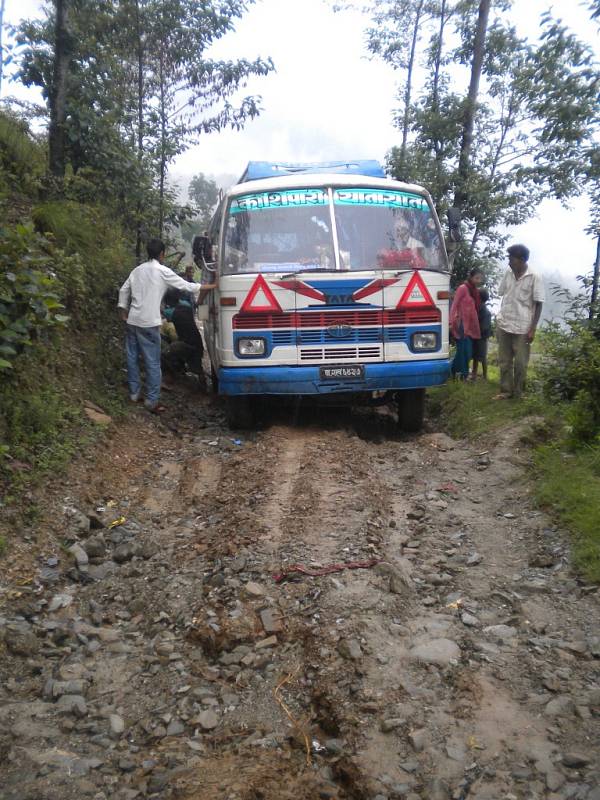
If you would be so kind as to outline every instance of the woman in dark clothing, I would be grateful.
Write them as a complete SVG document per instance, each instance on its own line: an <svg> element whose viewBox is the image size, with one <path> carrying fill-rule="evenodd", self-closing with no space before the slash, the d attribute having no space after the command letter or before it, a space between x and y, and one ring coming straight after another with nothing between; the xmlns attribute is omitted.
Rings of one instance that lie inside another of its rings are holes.
<svg viewBox="0 0 600 800"><path fill-rule="evenodd" d="M456 291L450 313L450 331L456 342L456 353L452 367L453 374L465 381L469 375L469 364L472 357L473 341L481 338L479 319L480 296L478 290L483 278L483 272L478 268L473 268L469 273L469 277Z"/></svg>

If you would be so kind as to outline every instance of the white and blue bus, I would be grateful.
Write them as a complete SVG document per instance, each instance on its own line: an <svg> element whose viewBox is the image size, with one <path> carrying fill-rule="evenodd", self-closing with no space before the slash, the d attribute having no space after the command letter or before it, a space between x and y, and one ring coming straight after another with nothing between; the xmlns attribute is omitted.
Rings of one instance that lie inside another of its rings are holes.
<svg viewBox="0 0 600 800"><path fill-rule="evenodd" d="M251 162L240 181L223 196L209 229L208 267L215 287L208 296L202 317L215 386L226 399L229 423L234 427L251 427L257 399L267 395L310 396L334 402L396 402L401 426L406 430L416 431L422 426L425 388L446 382L450 370L448 328L449 284L448 260L441 228L429 193L423 188L387 179L380 165L372 160L308 165Z"/></svg>

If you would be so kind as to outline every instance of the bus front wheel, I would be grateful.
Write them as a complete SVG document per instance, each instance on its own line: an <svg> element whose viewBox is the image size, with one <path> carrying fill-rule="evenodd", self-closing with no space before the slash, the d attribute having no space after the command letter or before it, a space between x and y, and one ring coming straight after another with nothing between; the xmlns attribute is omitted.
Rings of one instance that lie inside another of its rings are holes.
<svg viewBox="0 0 600 800"><path fill-rule="evenodd" d="M425 389L415 389L411 390L405 390L398 393L397 402L398 407L399 425L401 429L406 432L417 432L421 430L423 426L424 413L425 407Z"/></svg>
<svg viewBox="0 0 600 800"><path fill-rule="evenodd" d="M226 417L229 427L233 429L249 429L254 426L255 420L253 398L246 396L235 396L226 396Z"/></svg>

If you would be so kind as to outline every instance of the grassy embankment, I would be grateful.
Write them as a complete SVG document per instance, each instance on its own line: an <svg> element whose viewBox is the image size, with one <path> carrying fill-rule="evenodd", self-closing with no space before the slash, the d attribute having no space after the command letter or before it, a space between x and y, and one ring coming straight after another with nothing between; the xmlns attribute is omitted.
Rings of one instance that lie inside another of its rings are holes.
<svg viewBox="0 0 600 800"><path fill-rule="evenodd" d="M46 151L16 120L0 114L0 315L1 368L0 373L0 510L15 523L34 521L36 512L35 505L23 492L44 477L62 470L74 452L99 436L101 429L87 418L84 405L92 401L112 416L123 413L121 336L115 309L116 290L131 258L123 232L107 210L91 202L80 202L74 190L69 197L53 195L44 182Z"/></svg>
<svg viewBox="0 0 600 800"><path fill-rule="evenodd" d="M508 401L494 400L499 391L498 370L490 366L490 380L467 384L453 382L430 393L430 414L438 416L447 431L456 437L476 438L496 435L504 428L524 418L535 417L529 434L524 434L523 442L532 448L531 475L534 494L540 506L550 512L558 524L565 526L572 533L572 554L574 566L585 579L600 583L600 446L580 446L574 449L569 442L569 432L564 422L566 409L545 399L540 390L533 388L529 395L521 401ZM535 373L532 384L535 388Z"/></svg>

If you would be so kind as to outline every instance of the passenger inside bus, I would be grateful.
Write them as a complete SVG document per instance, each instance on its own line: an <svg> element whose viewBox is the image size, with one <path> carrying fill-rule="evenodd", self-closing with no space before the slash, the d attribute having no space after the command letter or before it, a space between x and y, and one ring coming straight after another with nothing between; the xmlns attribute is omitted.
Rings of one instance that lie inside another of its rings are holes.
<svg viewBox="0 0 600 800"><path fill-rule="evenodd" d="M427 266L424 256L424 244L412 235L409 219L404 214L395 220L393 231L393 245L392 249L383 250L378 253L378 265L383 268L408 268L417 269Z"/></svg>

